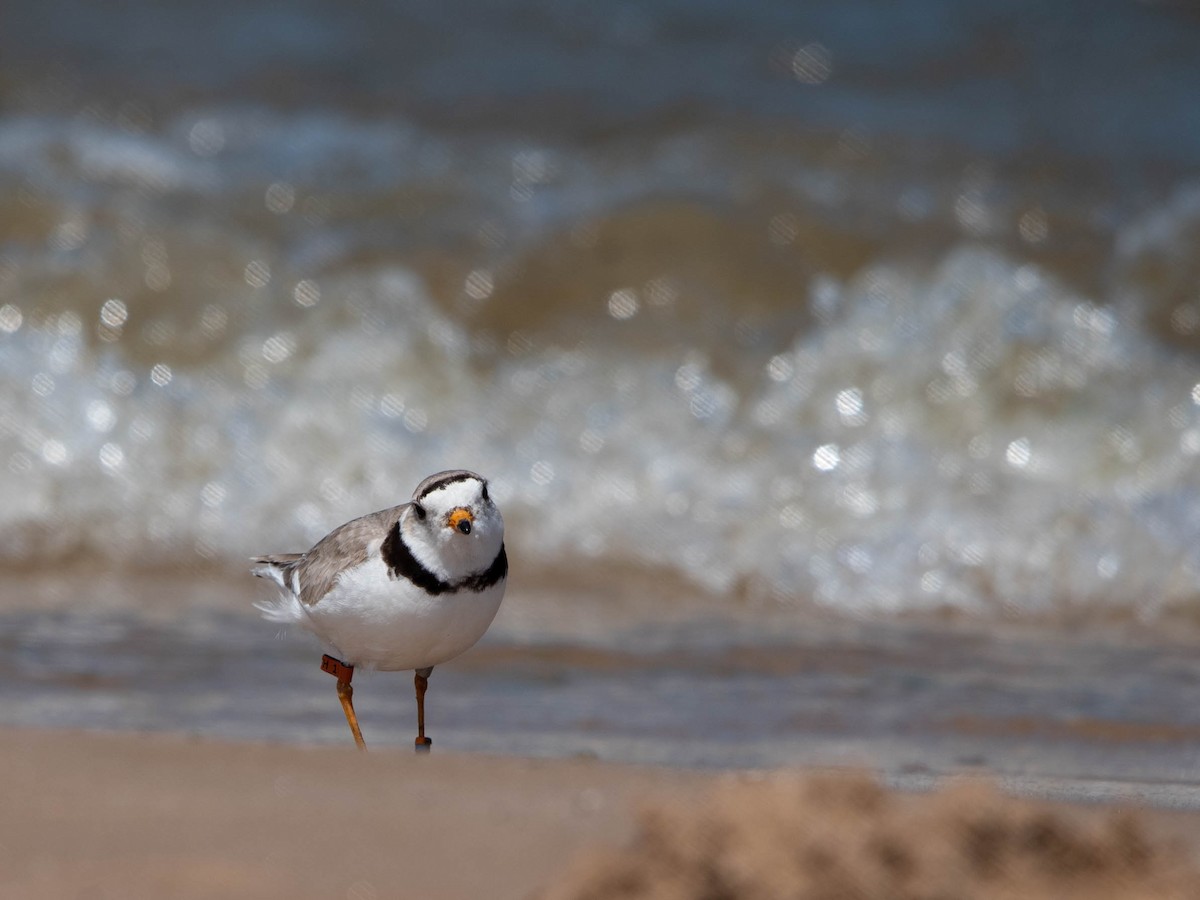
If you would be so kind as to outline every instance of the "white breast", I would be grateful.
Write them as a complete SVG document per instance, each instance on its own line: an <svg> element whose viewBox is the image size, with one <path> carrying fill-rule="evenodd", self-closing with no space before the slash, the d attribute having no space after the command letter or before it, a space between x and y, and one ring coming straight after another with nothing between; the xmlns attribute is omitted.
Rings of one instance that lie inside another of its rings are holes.
<svg viewBox="0 0 1200 900"><path fill-rule="evenodd" d="M480 592L466 590L434 596L403 578L392 580L382 559L374 556L362 564L340 574L335 588L306 610L305 625L330 646L331 650L344 662L391 671L432 667L454 658L475 644L488 628L498 611L505 590L505 579Z"/></svg>

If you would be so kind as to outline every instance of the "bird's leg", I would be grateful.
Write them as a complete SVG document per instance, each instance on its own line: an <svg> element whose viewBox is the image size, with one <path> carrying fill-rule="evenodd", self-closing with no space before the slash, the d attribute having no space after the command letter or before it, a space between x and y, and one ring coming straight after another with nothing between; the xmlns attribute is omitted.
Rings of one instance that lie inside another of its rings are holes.
<svg viewBox="0 0 1200 900"><path fill-rule="evenodd" d="M357 747L361 750L366 749L352 701L353 691L351 684L354 671L354 667L328 655L324 655L321 664L322 670L336 677L337 681L337 693Z"/></svg>
<svg viewBox="0 0 1200 900"><path fill-rule="evenodd" d="M416 752L426 752L430 750L432 742L430 738L425 736L424 710L424 699L428 684L428 677L432 671L432 667L415 670L414 683L417 706L418 724L418 735L414 742Z"/></svg>

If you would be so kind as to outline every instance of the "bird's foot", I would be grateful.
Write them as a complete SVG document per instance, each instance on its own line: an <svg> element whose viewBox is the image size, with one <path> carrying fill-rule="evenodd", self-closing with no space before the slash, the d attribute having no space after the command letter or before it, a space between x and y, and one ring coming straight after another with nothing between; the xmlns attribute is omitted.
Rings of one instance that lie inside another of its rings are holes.
<svg viewBox="0 0 1200 900"><path fill-rule="evenodd" d="M414 742L414 751L420 753L427 753L431 750L432 740L428 737L417 737Z"/></svg>

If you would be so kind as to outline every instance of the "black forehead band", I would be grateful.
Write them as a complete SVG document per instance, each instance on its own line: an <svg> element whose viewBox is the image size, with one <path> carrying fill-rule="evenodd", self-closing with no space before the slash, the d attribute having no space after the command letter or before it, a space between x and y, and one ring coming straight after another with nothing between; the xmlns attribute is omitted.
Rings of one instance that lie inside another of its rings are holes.
<svg viewBox="0 0 1200 900"><path fill-rule="evenodd" d="M474 480L484 483L482 479L477 475L468 471L460 471L452 473L433 481L425 486L414 499L418 501L424 498L430 493L461 481Z"/></svg>

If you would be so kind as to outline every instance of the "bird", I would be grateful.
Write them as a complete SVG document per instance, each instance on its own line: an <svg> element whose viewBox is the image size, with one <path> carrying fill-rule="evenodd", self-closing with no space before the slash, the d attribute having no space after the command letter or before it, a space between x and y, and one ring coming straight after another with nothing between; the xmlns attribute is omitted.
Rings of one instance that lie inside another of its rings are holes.
<svg viewBox="0 0 1200 900"><path fill-rule="evenodd" d="M351 682L356 666L386 671L414 671L418 733L413 746L419 752L429 750L433 742L425 733L424 700L432 668L455 658L475 644L489 628L502 603L508 572L502 515L489 493L487 479L467 469L450 469L430 475L417 485L409 502L356 518L334 529L306 552L252 556L253 574L272 580L280 588L277 599L254 604L267 620L300 625L317 636L326 648L320 668L337 678L337 693L357 748L366 748L354 709Z"/></svg>

